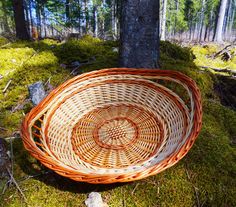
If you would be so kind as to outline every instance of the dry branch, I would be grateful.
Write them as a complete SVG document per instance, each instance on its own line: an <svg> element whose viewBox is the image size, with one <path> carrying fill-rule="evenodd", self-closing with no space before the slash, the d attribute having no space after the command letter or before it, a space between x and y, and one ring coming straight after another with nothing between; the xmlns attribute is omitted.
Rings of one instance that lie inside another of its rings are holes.
<svg viewBox="0 0 236 207"><path fill-rule="evenodd" d="M227 50L231 47L235 47L236 45L232 44L225 46L223 49L214 54L213 53L213 58L215 58L222 54L222 53L227 52L229 51Z"/></svg>
<svg viewBox="0 0 236 207"><path fill-rule="evenodd" d="M11 78L6 85L2 92L5 93L9 86L12 81Z"/></svg>
<svg viewBox="0 0 236 207"><path fill-rule="evenodd" d="M217 72L222 72L230 74L236 75L236 70L233 70L225 68L223 69L219 68L215 68L207 66L198 66L201 68L205 69L209 69L213 70Z"/></svg>

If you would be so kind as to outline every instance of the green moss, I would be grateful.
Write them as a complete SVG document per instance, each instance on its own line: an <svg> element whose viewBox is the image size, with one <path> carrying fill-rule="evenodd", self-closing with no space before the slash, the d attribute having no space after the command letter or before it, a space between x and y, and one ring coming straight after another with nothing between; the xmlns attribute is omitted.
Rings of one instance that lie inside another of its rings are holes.
<svg viewBox="0 0 236 207"><path fill-rule="evenodd" d="M168 41L162 41L161 40L160 45L161 56L164 57L175 60L182 60L186 62L192 61L193 59L193 55L190 49L191 48L184 47L186 48L182 48L182 47L175 44L173 44Z"/></svg>
<svg viewBox="0 0 236 207"><path fill-rule="evenodd" d="M219 68L226 69L224 68L235 69L236 71L236 60L234 56L233 59L228 61L223 61L220 56L216 58L213 58L212 55L213 55L217 52L220 51L221 48L216 45L209 44L211 45L203 46L193 46L192 49L193 52L196 57L195 61L194 61L196 65L201 66L205 66L215 68ZM232 54L235 53L236 49L230 49L230 51L228 51ZM212 72L216 73L213 71L212 71Z"/></svg>
<svg viewBox="0 0 236 207"><path fill-rule="evenodd" d="M193 56L188 48L183 49L168 42L161 42L161 68L180 71L192 77L197 83L203 96L204 103L203 107L204 111L203 126L201 133L190 152L179 163L157 175L138 181L124 184L102 185L93 185L71 181L52 172L44 167L25 150L20 139L16 139L13 143L14 150L14 176L27 197L28 205L33 207L56 206L85 206L84 202L89 193L93 191L100 191L104 200L111 206L143 207L164 206L188 207L197 205L198 199L201 206L236 206L236 149L232 142L236 136L236 112L221 106L213 89L214 76L209 73L202 73L193 62ZM70 71L60 67L61 63L69 64L74 61L85 61L90 60L91 64L83 66L80 70L84 71L117 66L118 52L113 52L112 47L118 47L118 42L106 42L87 36L80 40L73 40L63 43L58 43L52 40L45 40L37 42L18 42L8 45L5 49L1 49L0 54L1 73L5 76L0 82L0 91L4 88L7 82L12 78L12 82L5 94L0 93L0 126L9 130L5 132L1 132L1 136L6 136L19 129L22 118L31 108L32 104L25 105L23 109L12 113L11 109L28 97L27 85L39 80L46 82L51 76L51 84L56 86L70 77ZM0 200L0 206L5 207L27 206L22 200L19 194L14 186L10 186ZM211 48L202 48L205 56L217 49ZM34 178L23 180L29 175L38 175ZM5 184L2 180L0 187Z"/></svg>
<svg viewBox="0 0 236 207"><path fill-rule="evenodd" d="M9 41L5 38L0 36L0 47L6 45Z"/></svg>
<svg viewBox="0 0 236 207"><path fill-rule="evenodd" d="M70 40L65 43L60 45L53 50L56 56L58 57L60 62L67 64L69 64L75 61L78 61L82 63L89 62L89 64L82 67L83 71L90 71L95 69L99 69L107 67L114 67L118 65L118 56L117 52L113 52L112 50L112 46L116 45L116 43L110 42L105 42L96 38L92 38L92 37L87 35L82 38L83 39L77 40Z"/></svg>

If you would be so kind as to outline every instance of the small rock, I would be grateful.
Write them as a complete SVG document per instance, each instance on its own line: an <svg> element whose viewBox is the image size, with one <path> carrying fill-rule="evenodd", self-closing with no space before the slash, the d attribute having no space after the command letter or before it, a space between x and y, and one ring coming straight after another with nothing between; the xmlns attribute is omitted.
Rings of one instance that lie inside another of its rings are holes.
<svg viewBox="0 0 236 207"><path fill-rule="evenodd" d="M18 62L15 60L17 59L15 59L10 60L14 63Z"/></svg>
<svg viewBox="0 0 236 207"><path fill-rule="evenodd" d="M79 67L81 65L79 61L75 61L71 63L71 67Z"/></svg>
<svg viewBox="0 0 236 207"><path fill-rule="evenodd" d="M85 202L86 206L89 207L107 207L109 206L105 203L103 201L100 193L96 192L91 192L88 197L88 198Z"/></svg>
<svg viewBox="0 0 236 207"><path fill-rule="evenodd" d="M114 52L119 52L119 51L118 47L113 47L112 50Z"/></svg>
<svg viewBox="0 0 236 207"><path fill-rule="evenodd" d="M4 76L0 74L0 79L4 78L2 77Z"/></svg>
<svg viewBox="0 0 236 207"><path fill-rule="evenodd" d="M37 82L28 86L29 91L30 95L30 98L33 104L35 105L39 104L46 95L44 87L42 82L40 81L38 82Z"/></svg>

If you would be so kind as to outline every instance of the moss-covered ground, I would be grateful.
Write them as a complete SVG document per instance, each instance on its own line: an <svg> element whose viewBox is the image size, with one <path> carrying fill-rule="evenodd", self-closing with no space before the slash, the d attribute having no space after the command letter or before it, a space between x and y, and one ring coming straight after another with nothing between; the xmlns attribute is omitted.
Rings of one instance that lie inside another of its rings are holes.
<svg viewBox="0 0 236 207"><path fill-rule="evenodd" d="M194 54L196 57L195 61L194 61L196 65L201 66L209 67L212 68L227 69L236 70L236 47L229 47L228 52L231 56L231 57L228 61L224 61L222 58L222 55L218 55L217 57L214 57L215 54L220 51L225 47L221 45L221 46L213 44L214 43L210 43L206 45L196 45L192 46L192 50Z"/></svg>
<svg viewBox="0 0 236 207"><path fill-rule="evenodd" d="M14 139L13 144L14 160L14 176L27 199L27 204L23 201L15 186L9 186L2 196L1 192L6 180L0 180L0 206L5 207L17 207L21 206L40 207L74 207L85 206L84 202L91 191L98 191L102 193L102 197L111 207L130 206L143 207L174 206L178 207L207 206L218 206L231 207L236 206L236 148L234 140L236 139L236 112L221 105L219 99L213 90L214 75L199 70L195 64L191 50L187 48L181 48L168 42L161 42L161 69L167 69L178 70L192 77L198 84L201 90L203 98L203 126L199 137L190 152L176 165L157 175L138 181L124 184L96 185L75 182L58 175L44 167L27 153L23 147L21 139ZM50 77L50 83L55 87L71 77L70 70L62 66L69 64L74 61L89 62L80 68L80 73L96 69L118 66L118 54L114 48L119 45L115 42L106 42L87 36L80 40L73 40L63 43L59 43L53 40L44 40L37 42L17 42L8 44L0 42L0 73L3 77L0 81L0 138L8 137L19 130L21 121L24 116L33 106L29 103L24 105L22 109L12 110L19 104L28 98L27 85L40 80L45 83ZM6 92L2 94L2 91L10 79L12 80Z"/></svg>

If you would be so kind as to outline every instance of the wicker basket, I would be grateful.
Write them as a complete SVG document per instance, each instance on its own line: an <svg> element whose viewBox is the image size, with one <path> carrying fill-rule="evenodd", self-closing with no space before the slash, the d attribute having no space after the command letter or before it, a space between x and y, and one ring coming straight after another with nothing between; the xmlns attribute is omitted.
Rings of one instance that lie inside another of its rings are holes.
<svg viewBox="0 0 236 207"><path fill-rule="evenodd" d="M73 78L52 91L46 98L27 115L23 123L21 132L25 148L37 159L46 166L61 175L79 181L94 183L103 183L126 182L141 179L160 172L178 162L191 148L200 130L202 121L202 110L200 93L194 81L188 77L178 72L163 70L139 69L115 68L111 69L105 69L84 74Z"/></svg>

